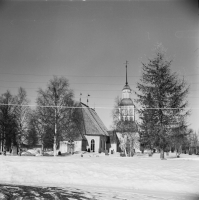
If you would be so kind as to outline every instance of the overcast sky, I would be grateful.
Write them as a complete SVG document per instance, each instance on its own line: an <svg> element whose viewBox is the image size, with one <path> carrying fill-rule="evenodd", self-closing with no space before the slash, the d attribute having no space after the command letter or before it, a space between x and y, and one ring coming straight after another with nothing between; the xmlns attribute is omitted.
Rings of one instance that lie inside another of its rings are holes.
<svg viewBox="0 0 199 200"><path fill-rule="evenodd" d="M63 75L70 81L70 88L74 90L75 99L79 101L79 94L82 93L82 100L85 104L87 96L90 93L89 102L89 106L95 107L97 112L104 123L109 129L112 122L111 113L114 103L114 98L121 95L121 91L125 83L125 67L124 63L128 60L128 81L130 86L133 91L132 98L134 101L136 88L136 83L139 79L141 75L141 62L147 63L147 59L153 57L153 49L157 43L162 43L167 50L167 56L171 59L173 59L172 70L177 72L182 79L182 75L190 86L190 91L188 99L192 114L188 119L190 124L190 128L199 129L199 54L199 21L197 1L164 0L156 1L71 1L41 1L25 1L1 1L0 6L0 95L8 89L15 95L19 86L25 87L32 104L35 104L38 87L44 88L49 80L54 75Z"/></svg>

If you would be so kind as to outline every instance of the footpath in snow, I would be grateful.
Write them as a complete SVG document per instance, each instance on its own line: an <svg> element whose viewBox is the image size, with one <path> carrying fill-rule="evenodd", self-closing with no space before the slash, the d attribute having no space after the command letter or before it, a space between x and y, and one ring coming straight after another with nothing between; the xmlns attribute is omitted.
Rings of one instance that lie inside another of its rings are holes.
<svg viewBox="0 0 199 200"><path fill-rule="evenodd" d="M165 197L170 194L168 199L173 196L175 200L184 197L198 199L199 195L199 156L191 156L183 154L182 153L181 158L175 158L174 153L167 157L167 160L159 160L159 154L154 154L153 157L142 156L128 157L118 157L116 153L115 155L104 156L104 154L97 155L86 153L82 158L79 154L71 156L61 157L52 157L4 156L0 156L0 184L8 184L36 186L69 187L74 188L78 188L84 191L90 191L91 194L101 192L101 194L114 195L120 195L121 198L132 199L132 195L137 196L134 194L155 194L161 196L163 193Z"/></svg>

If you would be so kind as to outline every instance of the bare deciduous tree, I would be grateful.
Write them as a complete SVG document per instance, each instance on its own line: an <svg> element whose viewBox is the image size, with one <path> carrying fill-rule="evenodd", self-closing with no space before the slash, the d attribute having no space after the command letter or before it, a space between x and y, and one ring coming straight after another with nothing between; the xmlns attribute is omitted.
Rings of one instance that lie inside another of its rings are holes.
<svg viewBox="0 0 199 200"><path fill-rule="evenodd" d="M29 102L27 98L27 94L25 90L26 89L24 89L20 87L18 91L18 93L15 99L16 99L16 104L14 114L15 114L15 118L17 125L17 139L19 150L19 155L21 155L21 145L26 141L28 132L27 133L28 129L29 115L31 111L30 107L28 106Z"/></svg>
<svg viewBox="0 0 199 200"><path fill-rule="evenodd" d="M0 124L1 148L3 149L1 149L4 153L5 156L6 154L7 147L10 147L8 148L12 149L13 143L16 143L16 133L17 127L14 113L15 109L16 100L14 96L8 91L6 92L0 96Z"/></svg>
<svg viewBox="0 0 199 200"><path fill-rule="evenodd" d="M47 126L54 127L53 144L54 157L55 155L56 157L56 152L58 140L60 138L65 134L67 134L65 130L65 128L70 120L70 110L72 105L73 107L73 94L72 90L69 89L69 85L68 80L63 77L59 78L55 75L49 82L46 90L39 89L38 91L38 95L37 102L38 110L41 106L42 110L43 119L45 119L45 124L46 122Z"/></svg>

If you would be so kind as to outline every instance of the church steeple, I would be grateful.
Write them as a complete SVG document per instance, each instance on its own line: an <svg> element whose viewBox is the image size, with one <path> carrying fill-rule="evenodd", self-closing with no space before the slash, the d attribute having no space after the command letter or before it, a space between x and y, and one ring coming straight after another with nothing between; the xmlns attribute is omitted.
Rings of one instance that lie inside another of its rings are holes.
<svg viewBox="0 0 199 200"><path fill-rule="evenodd" d="M126 85L128 85L127 76L127 67L128 61L126 61Z"/></svg>
<svg viewBox="0 0 199 200"><path fill-rule="evenodd" d="M124 120L134 120L134 106L133 102L131 98L131 89L128 84L128 80L127 67L128 62L127 60L125 64L124 62L126 69L126 81L125 85L122 90L122 98L120 103L119 112L120 112L119 116L119 120L123 119Z"/></svg>
<svg viewBox="0 0 199 200"><path fill-rule="evenodd" d="M126 82L124 87L122 91L122 99L126 98L130 98L131 90L131 89L128 84L127 75L127 67L128 61L126 61L125 65L126 63Z"/></svg>

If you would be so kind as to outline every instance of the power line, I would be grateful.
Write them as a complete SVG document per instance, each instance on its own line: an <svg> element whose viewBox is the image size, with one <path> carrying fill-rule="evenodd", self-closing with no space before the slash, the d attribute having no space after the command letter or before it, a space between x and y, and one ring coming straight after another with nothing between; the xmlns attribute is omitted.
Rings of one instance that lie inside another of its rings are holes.
<svg viewBox="0 0 199 200"><path fill-rule="evenodd" d="M120 84L119 84L115 83L117 84L113 83L81 83L69 82L69 84L78 84L83 85L81 84L86 84L91 85L89 84L94 85L92 84L97 85L99 85L97 84L102 85L122 85ZM46 84L49 82L37 81L16 81L10 80L12 81L4 80L0 80L0 81L5 82L12 82L27 83L46 83ZM131 85L135 85L138 83L131 83L133 84L129 84Z"/></svg>
<svg viewBox="0 0 199 200"><path fill-rule="evenodd" d="M104 92L108 91L106 92L115 91L122 91L120 90L98 90L94 89L90 90L78 89L73 89L71 90L82 91L106 91ZM11 87L13 86L9 87L11 86L8 87L0 86L0 88L20 88L18 87L13 87L15 86ZM32 88L22 87L25 89L37 89L37 90L40 88Z"/></svg>
<svg viewBox="0 0 199 200"><path fill-rule="evenodd" d="M105 82L101 83L97 83L91 82L93 83L89 82L91 83L84 83L78 82L80 83L76 82L78 83L74 82L69 82L69 84L80 84L80 85L84 84L88 85L86 84L90 85L94 85L92 84L96 85L100 84L98 85L121 85L122 83L121 84L115 83L103 83ZM16 81L10 80L12 81L6 80L0 80L0 81L5 82L12 82L27 83L46 83L46 84L49 82L39 81ZM199 82L191 82L193 83L189 83L192 84L199 84ZM135 85L138 83L132 83L129 85Z"/></svg>
<svg viewBox="0 0 199 200"><path fill-rule="evenodd" d="M30 74L26 73L28 74L12 73L0 73L0 74L7 75L5 74L12 75L19 75L26 76L24 75L31 76L44 76L48 77L57 76L75 77L106 77L108 78L113 77L117 78L120 77L124 77L126 76L116 75L74 75L58 74L49 75L43 74ZM178 75L181 76L198 76L199 74L188 74L186 75ZM128 77L143 77L140 75L132 75L134 76L128 75Z"/></svg>
<svg viewBox="0 0 199 200"><path fill-rule="evenodd" d="M19 74L13 73L0 73L0 74L7 75L5 74L11 75L15 75L26 76L24 75L31 76L44 76L48 77L57 76L74 77L106 77L108 78L113 77L117 78L120 77L124 77L126 76L116 75L112 76L114 75L74 75L58 74L49 75L43 74L21 74L17 73ZM127 76L130 77L142 77L139 75L134 75L132 76Z"/></svg>
<svg viewBox="0 0 199 200"><path fill-rule="evenodd" d="M86 107L70 106L49 106L51 105L47 106L32 105L28 105L12 104L0 104L0 106L12 106L27 107L42 107L57 108L55 107L60 108L92 108L90 107ZM182 109L180 108L135 108L135 110L142 109L150 110L154 109L161 110L169 110ZM96 108L111 109L109 108L113 109L117 109L119 108L109 107L102 107L98 106L97 108L95 105L95 109ZM183 110L187 110L188 109L188 110L193 109L199 109L199 108L192 108L188 107L188 108L183 108Z"/></svg>

